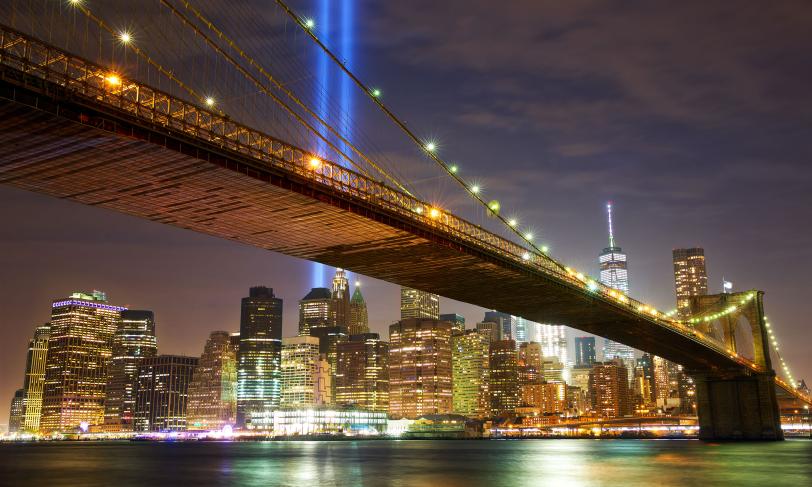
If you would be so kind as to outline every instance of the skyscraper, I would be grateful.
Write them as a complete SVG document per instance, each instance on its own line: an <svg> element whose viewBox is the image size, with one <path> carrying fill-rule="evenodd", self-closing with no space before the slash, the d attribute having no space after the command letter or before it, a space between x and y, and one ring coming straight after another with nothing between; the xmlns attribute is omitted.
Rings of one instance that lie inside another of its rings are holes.
<svg viewBox="0 0 812 487"><path fill-rule="evenodd" d="M612 220L612 204L610 201L607 206L609 237L609 246L603 250L599 257L600 273L600 282L627 295L629 290L627 267L627 257L620 247L615 245Z"/></svg>
<svg viewBox="0 0 812 487"><path fill-rule="evenodd" d="M390 326L389 371L390 388L389 403L389 415L396 419L403 418L414 419L427 414L443 414L452 412L452 392L451 335L451 323L439 320L411 318L402 320Z"/></svg>
<svg viewBox="0 0 812 487"><path fill-rule="evenodd" d="M348 341L337 344L337 364L335 386L336 403L340 405L354 405L366 411L387 412L389 403L388 350L389 343L381 340L377 333L351 335Z"/></svg>
<svg viewBox="0 0 812 487"><path fill-rule="evenodd" d="M335 316L333 312L333 295L330 289L324 288L312 288L299 302L299 328L298 333L301 337L310 335L312 329L324 327L335 326Z"/></svg>
<svg viewBox="0 0 812 487"><path fill-rule="evenodd" d="M461 315L454 313L447 314L440 314L438 319L452 323L452 331L455 332L461 333L465 331L465 318Z"/></svg>
<svg viewBox="0 0 812 487"><path fill-rule="evenodd" d="M351 317L350 302L350 296L349 283L344 270L338 267L332 282L332 289L331 294L332 300L332 317L334 322L333 326L341 326L348 328L350 324Z"/></svg>
<svg viewBox="0 0 812 487"><path fill-rule="evenodd" d="M360 288L360 283L356 283L355 289L350 300L350 315L348 331L349 335L353 335L369 333L368 315L367 306L366 304Z"/></svg>
<svg viewBox="0 0 812 487"><path fill-rule="evenodd" d="M586 337L575 337L575 357L576 367L591 367L596 360L596 356L595 337L590 336Z"/></svg>
<svg viewBox="0 0 812 487"><path fill-rule="evenodd" d="M621 417L631 413L628 373L622 361L618 360L594 363L589 378L589 387L591 394L593 410L598 414L605 417Z"/></svg>
<svg viewBox="0 0 812 487"><path fill-rule="evenodd" d="M415 318L439 319L439 296L434 294L407 287L401 287L401 320Z"/></svg>
<svg viewBox="0 0 812 487"><path fill-rule="evenodd" d="M509 314L493 310L489 311L486 311L484 317L483 322L490 322L497 323L499 330L499 340L507 340L509 339L516 340L516 321L515 317Z"/></svg>
<svg viewBox="0 0 812 487"><path fill-rule="evenodd" d="M282 363L281 371L282 383L281 406L286 407L311 407L330 403L331 389L329 367L326 363L326 358L319 351L319 338L310 336L283 337L282 344Z"/></svg>
<svg viewBox="0 0 812 487"><path fill-rule="evenodd" d="M476 324L476 330L484 335L488 337L491 342L498 341L500 338L501 333L500 326L498 323L488 321L484 321Z"/></svg>
<svg viewBox="0 0 812 487"><path fill-rule="evenodd" d="M515 340L501 340L490 343L489 358L489 370L488 391L490 399L490 413L494 416L513 413L520 404L521 394L519 378L518 355Z"/></svg>
<svg viewBox="0 0 812 487"><path fill-rule="evenodd" d="M24 389L17 389L14 394L10 406L9 414L8 433L17 433L23 431L24 411Z"/></svg>
<svg viewBox="0 0 812 487"><path fill-rule="evenodd" d="M213 430L219 430L228 425L234 425L236 421L237 391L237 348L231 342L230 334L226 331L214 331L210 335L205 344L203 352L194 371L188 391L188 397L187 424L189 429Z"/></svg>
<svg viewBox="0 0 812 487"><path fill-rule="evenodd" d="M489 412L488 391L489 355L490 337L475 330L468 330L461 333L457 332L451 338L452 362L453 408L454 413L470 417L483 417Z"/></svg>
<svg viewBox="0 0 812 487"><path fill-rule="evenodd" d="M158 355L160 356L142 358L139 363L134 421L134 430L160 432L183 431L187 429L188 390L195 369L199 361L197 357L192 357L173 355Z"/></svg>
<svg viewBox="0 0 812 487"><path fill-rule="evenodd" d="M113 338L125 308L108 304L106 294L97 290L90 293L77 292L64 299L52 302L51 329L47 356L40 427L40 432L71 431L83 424L100 425L104 420L104 404L109 364L112 354Z"/></svg>
<svg viewBox="0 0 812 487"><path fill-rule="evenodd" d="M605 248L599 257L600 275L600 280L604 285L622 292L628 295L629 285L626 255L619 246L615 246L612 215L612 203L608 202L607 207L609 242L609 247ZM629 370L633 369L635 353L633 348L605 338L603 352L605 361L617 358L623 360Z"/></svg>
<svg viewBox="0 0 812 487"><path fill-rule="evenodd" d="M683 248L673 250L673 259L677 308L680 317L687 319L690 315L690 297L708 294L708 282L705 257L703 248Z"/></svg>
<svg viewBox="0 0 812 487"><path fill-rule="evenodd" d="M240 339L238 362L237 424L252 429L262 429L272 426L272 410L280 404L280 370L283 300L275 297L271 288L261 286L250 288L248 297L242 299L241 306Z"/></svg>
<svg viewBox="0 0 812 487"><path fill-rule="evenodd" d="M27 432L38 432L40 421L47 357L48 343L50 332L50 325L46 324L37 328L32 339L29 343L24 383L24 415L22 429Z"/></svg>
<svg viewBox="0 0 812 487"><path fill-rule="evenodd" d="M113 339L113 355L110 362L105 401L105 420L104 429L111 432L122 431L133 431L133 426L138 368L141 359L157 356L157 344L155 330L155 321L153 312L144 310L122 310L120 321Z"/></svg>

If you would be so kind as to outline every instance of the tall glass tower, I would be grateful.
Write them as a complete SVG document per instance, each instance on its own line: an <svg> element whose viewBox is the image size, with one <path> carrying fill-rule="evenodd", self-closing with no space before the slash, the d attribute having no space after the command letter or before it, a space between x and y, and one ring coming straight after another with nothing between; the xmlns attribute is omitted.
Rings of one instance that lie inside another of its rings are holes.
<svg viewBox="0 0 812 487"><path fill-rule="evenodd" d="M273 289L261 286L250 288L248 297L243 298L241 304L240 338L238 362L237 422L240 426L255 429L264 429L272 425L272 410L279 406L281 381L280 373L283 300L274 296Z"/></svg>
<svg viewBox="0 0 812 487"><path fill-rule="evenodd" d="M627 268L627 257L620 247L616 245L613 229L612 210L612 202L606 204L608 223L609 245L599 256L600 276L600 282L627 295L629 290L629 284ZM604 360L621 359L629 370L633 370L634 362L634 348L606 339L604 343Z"/></svg>

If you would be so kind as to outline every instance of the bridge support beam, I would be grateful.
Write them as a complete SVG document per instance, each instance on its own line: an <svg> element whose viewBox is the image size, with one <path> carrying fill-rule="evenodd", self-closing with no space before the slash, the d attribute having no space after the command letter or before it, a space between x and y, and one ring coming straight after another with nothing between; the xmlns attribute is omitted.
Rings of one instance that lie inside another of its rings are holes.
<svg viewBox="0 0 812 487"><path fill-rule="evenodd" d="M693 372L696 388L697 413L700 429L699 438L706 440L757 440L774 441L783 439L778 403L775 391L774 374L770 373L743 375L739 372L730 376Z"/></svg>

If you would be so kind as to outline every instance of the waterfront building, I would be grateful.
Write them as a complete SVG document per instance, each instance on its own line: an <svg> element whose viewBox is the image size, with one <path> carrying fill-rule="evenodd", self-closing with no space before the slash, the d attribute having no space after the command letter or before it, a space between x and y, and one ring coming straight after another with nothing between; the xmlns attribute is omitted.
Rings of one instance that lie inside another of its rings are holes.
<svg viewBox="0 0 812 487"><path fill-rule="evenodd" d="M299 302L299 327L298 334L301 336L311 335L312 329L335 326L335 316L333 302L333 294L331 290L327 288L312 288Z"/></svg>
<svg viewBox="0 0 812 487"><path fill-rule="evenodd" d="M105 401L104 430L110 432L133 431L138 368L141 359L157 356L157 344L155 330L155 319L152 311L142 310L123 310L113 341L113 354L110 362Z"/></svg>
<svg viewBox="0 0 812 487"><path fill-rule="evenodd" d="M513 413L520 403L520 387L519 378L518 355L515 340L501 340L490 343L489 356L489 374L488 389L490 400L490 415L495 416Z"/></svg>
<svg viewBox="0 0 812 487"><path fill-rule="evenodd" d="M281 406L286 407L311 407L330 403L331 393L330 370L325 357L319 352L319 339L311 336L283 337L282 344L282 352L281 371L282 383Z"/></svg>
<svg viewBox="0 0 812 487"><path fill-rule="evenodd" d="M183 431L187 429L188 390L195 369L200 360L196 357L173 355L159 355L140 359L138 370L134 425L134 430L142 432L160 432Z"/></svg>
<svg viewBox="0 0 812 487"><path fill-rule="evenodd" d="M596 360L596 348L595 337L591 336L587 336L585 337L576 337L574 342L575 344L575 367L591 367Z"/></svg>
<svg viewBox="0 0 812 487"><path fill-rule="evenodd" d="M690 317L690 302L692 296L708 295L708 281L704 248L680 248L672 251L678 316L684 319Z"/></svg>
<svg viewBox="0 0 812 487"><path fill-rule="evenodd" d="M24 384L24 390L23 409L24 413L22 430L26 432L35 433L39 431L44 384L47 360L48 342L50 334L50 325L46 324L36 328L33 337L30 341L26 361Z"/></svg>
<svg viewBox="0 0 812 487"><path fill-rule="evenodd" d="M521 386L521 399L520 404L522 408L531 408L537 415L552 414L560 414L568 411L567 390L567 385L562 382L539 382L535 383L525 384Z"/></svg>
<svg viewBox="0 0 812 487"><path fill-rule="evenodd" d="M640 410L647 410L652 409L656 406L657 400L657 396L655 392L654 369L654 359L650 353L644 353L636 362L634 367L631 391L632 397L632 406Z"/></svg>
<svg viewBox="0 0 812 487"><path fill-rule="evenodd" d="M457 333L465 333L465 318L461 315L454 313L449 313L447 314L440 314L439 319L443 321L449 321L452 325L452 334Z"/></svg>
<svg viewBox="0 0 812 487"><path fill-rule="evenodd" d="M207 340L197 365L194 371L188 391L188 398L187 421L188 429L201 430L220 430L227 425L234 425L236 421L237 393L237 356L238 346L233 345L229 331L213 331Z"/></svg>
<svg viewBox="0 0 812 487"><path fill-rule="evenodd" d="M66 298L52 302L49 339L43 393L40 431L46 433L58 431L65 432L75 431L80 425L101 425L104 421L104 405L109 365L112 355L112 343L121 318L121 313L125 308L108 304L106 294L97 290L90 293L75 292Z"/></svg>
<svg viewBox="0 0 812 487"><path fill-rule="evenodd" d="M365 411L388 412L389 404L388 350L389 344L381 340L378 333L367 333L349 336L349 341L342 342L337 344L337 366L335 376L335 404L346 406L352 406Z"/></svg>
<svg viewBox="0 0 812 487"><path fill-rule="evenodd" d="M386 412L361 410L353 408L327 408L323 407L299 408L285 408L276 409L273 413L273 431L275 436L332 435L338 434L351 436L358 435L365 436L386 434L388 422Z"/></svg>
<svg viewBox="0 0 812 487"><path fill-rule="evenodd" d="M417 318L418 319L430 319L439 320L439 296L434 294L407 287L401 287L401 320Z"/></svg>
<svg viewBox="0 0 812 487"><path fill-rule="evenodd" d="M489 411L488 384L489 376L489 351L490 341L489 337L475 330L468 330L462 333L456 333L451 337L452 363L453 409L454 413L469 417L484 417Z"/></svg>
<svg viewBox="0 0 812 487"><path fill-rule="evenodd" d="M24 401L25 389L17 389L14 394L11 401L9 413L8 432L11 433L23 432L24 412Z"/></svg>
<svg viewBox="0 0 812 487"><path fill-rule="evenodd" d="M389 326L390 339L389 354L389 378L390 382L389 409L390 416L396 419L402 418L415 419L426 414L450 413L453 407L452 392L451 323L433 319L411 318L402 320Z"/></svg>
<svg viewBox="0 0 812 487"><path fill-rule="evenodd" d="M367 306L360 288L360 283L356 283L356 286L350 301L350 316L348 330L348 335L357 335L369 333L368 314Z"/></svg>
<svg viewBox="0 0 812 487"><path fill-rule="evenodd" d="M274 296L273 289L262 286L250 288L248 297L242 299L241 308L238 363L237 426L253 429L266 429L272 426L272 411L280 403L280 370L283 300Z"/></svg>
<svg viewBox="0 0 812 487"><path fill-rule="evenodd" d="M499 340L501 335L500 324L493 322L484 321L476 324L476 331L488 337L490 342L494 342Z"/></svg>
<svg viewBox="0 0 812 487"><path fill-rule="evenodd" d="M631 414L631 409L627 371L622 361L616 359L611 361L594 363L589 378L589 388L591 393L592 407L597 414L604 417L621 417Z"/></svg>

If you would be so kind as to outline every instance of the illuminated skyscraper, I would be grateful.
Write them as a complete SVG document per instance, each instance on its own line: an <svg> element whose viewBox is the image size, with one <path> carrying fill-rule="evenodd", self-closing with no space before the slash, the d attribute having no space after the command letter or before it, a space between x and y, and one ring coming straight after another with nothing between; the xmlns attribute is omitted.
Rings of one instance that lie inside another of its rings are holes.
<svg viewBox="0 0 812 487"><path fill-rule="evenodd" d="M484 321L476 324L476 330L481 333L488 337L491 342L498 341L500 338L500 325L497 323L488 321Z"/></svg>
<svg viewBox="0 0 812 487"><path fill-rule="evenodd" d="M396 419L403 418L414 419L427 414L443 414L452 412L452 392L451 323L439 320L411 318L402 320L390 326L389 371L390 388L389 403L389 415Z"/></svg>
<svg viewBox="0 0 812 487"><path fill-rule="evenodd" d="M312 329L324 327L335 326L335 322L333 310L333 299L331 290L326 288L312 288L299 302L299 328L298 332L299 336L306 336L310 335Z"/></svg>
<svg viewBox="0 0 812 487"><path fill-rule="evenodd" d="M622 361L618 360L603 362L596 362L593 366L589 378L589 387L591 394L593 410L598 414L605 417L619 417L631 414L628 373Z"/></svg>
<svg viewBox="0 0 812 487"><path fill-rule="evenodd" d="M435 294L430 293L411 288L401 287L401 320L416 318L439 319L439 296Z"/></svg>
<svg viewBox="0 0 812 487"><path fill-rule="evenodd" d="M368 314L366 303L360 289L360 283L356 283L356 286L351 298L349 306L350 311L350 315L348 331L349 335L355 335L369 333Z"/></svg>
<svg viewBox="0 0 812 487"><path fill-rule="evenodd" d="M612 205L610 201L607 205L609 236L609 247L605 248L599 257L600 271L600 281L604 284L614 289L621 291L627 295L629 290L627 267L627 257L620 247L615 245L612 221Z"/></svg>
<svg viewBox="0 0 812 487"><path fill-rule="evenodd" d="M704 249L700 248L673 249L673 259L677 308L678 312L681 317L686 318L690 316L690 297L708 294L708 282Z"/></svg>
<svg viewBox="0 0 812 487"><path fill-rule="evenodd" d="M533 368L537 373L542 374L543 372L543 361L544 353L541 344L537 342L526 342L519 344L519 362L525 366Z"/></svg>
<svg viewBox="0 0 812 487"><path fill-rule="evenodd" d="M280 403L280 370L283 300L275 297L271 288L263 287L252 287L249 291L249 296L241 300L240 340L238 362L237 424L252 429L263 429L272 427L272 412Z"/></svg>
<svg viewBox="0 0 812 487"><path fill-rule="evenodd" d="M104 421L104 405L109 363L112 356L112 342L121 318L121 313L125 308L108 304L106 294L97 290L90 293L77 292L64 299L52 303L51 329L47 356L40 427L40 432L73 431L82 424L101 425Z"/></svg>
<svg viewBox="0 0 812 487"><path fill-rule="evenodd" d="M468 330L461 333L457 332L451 337L452 357L453 412L459 414L470 417L485 417L489 410L488 386L490 337L475 330Z"/></svg>
<svg viewBox="0 0 812 487"><path fill-rule="evenodd" d="M349 341L337 344L337 364L335 386L336 403L340 405L353 405L366 411L387 412L389 404L388 351L388 343L380 340L379 334L374 333L351 335Z"/></svg>
<svg viewBox="0 0 812 487"><path fill-rule="evenodd" d="M110 363L105 402L105 419L104 430L112 432L123 431L133 431L133 425L138 367L141 359L157 356L157 345L155 332L155 321L153 312L144 310L124 310L113 340L113 355Z"/></svg>
<svg viewBox="0 0 812 487"><path fill-rule="evenodd" d="M591 367L596 360L596 356L595 337L589 336L585 337L575 337L575 359L576 367Z"/></svg>
<svg viewBox="0 0 812 487"><path fill-rule="evenodd" d="M48 343L51 325L47 324L36 328L33 339L29 342L24 383L24 415L22 429L27 432L38 432L40 421L47 357Z"/></svg>
<svg viewBox="0 0 812 487"><path fill-rule="evenodd" d="M609 242L609 247L605 248L599 257L600 273L600 280L604 285L628 294L629 286L626 255L619 246L615 246L612 215L612 203L608 202L607 207ZM605 361L617 358L623 360L629 370L633 369L635 356L634 349L626 345L605 339L603 351Z"/></svg>
<svg viewBox="0 0 812 487"><path fill-rule="evenodd" d="M23 429L24 413L24 389L17 389L14 394L10 406L9 414L8 433L14 433L21 432Z"/></svg>
<svg viewBox="0 0 812 487"><path fill-rule="evenodd" d="M462 333L465 331L465 318L461 315L454 313L447 314L440 314L439 317L440 320L447 321L451 323L453 332Z"/></svg>
<svg viewBox="0 0 812 487"><path fill-rule="evenodd" d="M515 340L501 340L490 343L489 356L489 369L488 392L490 400L490 415L495 416L513 413L520 404L520 389L518 359L518 354Z"/></svg>
<svg viewBox="0 0 812 487"><path fill-rule="evenodd" d="M236 421L237 389L237 348L231 342L230 334L225 331L214 331L210 335L206 343L202 354L194 371L188 392L188 400L187 423L189 429L202 430L219 430L228 425L234 425Z"/></svg>
<svg viewBox="0 0 812 487"><path fill-rule="evenodd" d="M351 315L350 304L350 296L349 283L344 270L338 267L332 282L332 289L331 293L332 301L332 318L334 326L341 326L348 328L350 324Z"/></svg>
<svg viewBox="0 0 812 487"><path fill-rule="evenodd" d="M192 357L173 355L159 355L159 356L143 358L139 364L137 379L137 389L134 422L134 431L147 431L158 432L183 431L187 429L188 390L194 371L199 361L197 357Z"/></svg>
<svg viewBox="0 0 812 487"><path fill-rule="evenodd" d="M283 337L282 344L282 384L281 407L311 407L330 403L331 387L329 366L326 362L326 358L319 351L319 339L311 336Z"/></svg>

